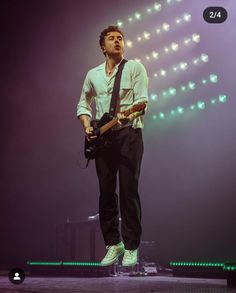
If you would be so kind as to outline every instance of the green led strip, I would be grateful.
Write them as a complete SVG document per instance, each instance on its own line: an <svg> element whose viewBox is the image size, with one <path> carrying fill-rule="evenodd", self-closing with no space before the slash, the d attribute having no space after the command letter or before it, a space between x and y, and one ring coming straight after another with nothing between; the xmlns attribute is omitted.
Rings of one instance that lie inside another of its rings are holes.
<svg viewBox="0 0 236 293"><path fill-rule="evenodd" d="M99 262L35 262L27 261L27 264L33 266L101 266L101 263Z"/></svg>
<svg viewBox="0 0 236 293"><path fill-rule="evenodd" d="M236 265L225 265L223 268L223 270L228 271L236 271Z"/></svg>
<svg viewBox="0 0 236 293"><path fill-rule="evenodd" d="M172 262L174 261L170 262L170 266L178 266L178 267L183 266L187 266L204 267L224 267L224 263L220 263L206 262Z"/></svg>
<svg viewBox="0 0 236 293"><path fill-rule="evenodd" d="M68 266L101 266L101 263L99 262L63 262L63 265Z"/></svg>
<svg viewBox="0 0 236 293"><path fill-rule="evenodd" d="M62 262L35 262L27 261L27 264L30 265L42 265L43 267L43 265L58 266L62 265Z"/></svg>

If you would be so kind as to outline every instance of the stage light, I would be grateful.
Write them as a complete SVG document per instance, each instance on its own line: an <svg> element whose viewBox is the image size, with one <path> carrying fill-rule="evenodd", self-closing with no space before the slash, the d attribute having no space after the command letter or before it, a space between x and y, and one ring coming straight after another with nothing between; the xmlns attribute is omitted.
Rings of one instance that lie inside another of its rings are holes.
<svg viewBox="0 0 236 293"><path fill-rule="evenodd" d="M219 82L218 81L218 76L214 74L211 74L210 77L210 82L215 83Z"/></svg>
<svg viewBox="0 0 236 293"><path fill-rule="evenodd" d="M188 68L188 64L186 62L182 62L180 63L180 67L182 70L186 70Z"/></svg>
<svg viewBox="0 0 236 293"><path fill-rule="evenodd" d="M160 119L164 119L165 118L165 114L163 112L159 112L158 116Z"/></svg>
<svg viewBox="0 0 236 293"><path fill-rule="evenodd" d="M190 38L186 38L184 41L184 45L185 43L186 45L190 43L191 41L191 39Z"/></svg>
<svg viewBox="0 0 236 293"><path fill-rule="evenodd" d="M154 10L159 11L161 11L161 4L159 3L155 3L154 6Z"/></svg>
<svg viewBox="0 0 236 293"><path fill-rule="evenodd" d="M148 8L146 9L147 13L151 13L152 11L152 9L150 8Z"/></svg>
<svg viewBox="0 0 236 293"><path fill-rule="evenodd" d="M159 76L158 75L157 73L154 73L154 76L155 78Z"/></svg>
<svg viewBox="0 0 236 293"><path fill-rule="evenodd" d="M224 103L227 101L227 96L225 95L219 95L218 100L219 98L219 102Z"/></svg>
<svg viewBox="0 0 236 293"><path fill-rule="evenodd" d="M166 74L166 71L163 69L160 70L160 75L162 76L166 76L167 72Z"/></svg>
<svg viewBox="0 0 236 293"><path fill-rule="evenodd" d="M186 86L181 86L181 90L184 91L186 91Z"/></svg>
<svg viewBox="0 0 236 293"><path fill-rule="evenodd" d="M177 90L175 89L177 88L169 88L169 94L172 96L176 95Z"/></svg>
<svg viewBox="0 0 236 293"><path fill-rule="evenodd" d="M152 117L155 121L157 119L157 115L153 114L155 115L152 115Z"/></svg>
<svg viewBox="0 0 236 293"><path fill-rule="evenodd" d="M196 86L197 85L193 82L191 80L188 84L189 89L194 90L195 90Z"/></svg>
<svg viewBox="0 0 236 293"><path fill-rule="evenodd" d="M196 43L199 43L200 41L200 35L195 33L192 35L192 41Z"/></svg>
<svg viewBox="0 0 236 293"><path fill-rule="evenodd" d="M178 51L179 47L180 46L176 43L174 41L171 45L172 50L174 51Z"/></svg>
<svg viewBox="0 0 236 293"><path fill-rule="evenodd" d="M151 94L151 100L156 101L158 96L156 95L158 94Z"/></svg>
<svg viewBox="0 0 236 293"><path fill-rule="evenodd" d="M148 40L150 39L150 33L145 31L143 34L144 38Z"/></svg>
<svg viewBox="0 0 236 293"><path fill-rule="evenodd" d="M133 46L133 45L132 41L128 40L127 39L126 44L128 48L132 48Z"/></svg>
<svg viewBox="0 0 236 293"><path fill-rule="evenodd" d="M167 96L167 92L165 91L163 91L162 94L162 96L166 97Z"/></svg>
<svg viewBox="0 0 236 293"><path fill-rule="evenodd" d="M190 105L189 109L190 107L190 110L194 110L196 106L194 105Z"/></svg>
<svg viewBox="0 0 236 293"><path fill-rule="evenodd" d="M150 56L147 55L146 58L146 60L150 61L148 60L150 60Z"/></svg>
<svg viewBox="0 0 236 293"><path fill-rule="evenodd" d="M196 58L193 60L193 64L197 65L195 64L199 63L199 60L200 59Z"/></svg>
<svg viewBox="0 0 236 293"><path fill-rule="evenodd" d="M191 21L191 15L187 13L185 15L184 13L183 19L187 22Z"/></svg>
<svg viewBox="0 0 236 293"><path fill-rule="evenodd" d="M206 106L205 107L205 102L201 101L198 101L197 104L198 109L203 110L204 110Z"/></svg>
<svg viewBox="0 0 236 293"><path fill-rule="evenodd" d="M158 27L156 30L157 35L158 34L162 33L161 32L161 31Z"/></svg>
<svg viewBox="0 0 236 293"><path fill-rule="evenodd" d="M179 106L177 109L177 111L179 114L183 114L184 112L184 108Z"/></svg>
<svg viewBox="0 0 236 293"><path fill-rule="evenodd" d="M169 48L167 47L164 48L165 53L168 53L169 52Z"/></svg>
<svg viewBox="0 0 236 293"><path fill-rule="evenodd" d="M159 58L159 54L155 51L153 51L152 54L153 58L158 59Z"/></svg>
<svg viewBox="0 0 236 293"><path fill-rule="evenodd" d="M135 14L135 18L138 20L142 19L141 18L141 14L137 12Z"/></svg>
<svg viewBox="0 0 236 293"><path fill-rule="evenodd" d="M201 54L201 60L204 62L208 62L208 60L209 58L207 54Z"/></svg>
<svg viewBox="0 0 236 293"><path fill-rule="evenodd" d="M181 19L179 18L176 19L176 24L180 24L181 23Z"/></svg>
<svg viewBox="0 0 236 293"><path fill-rule="evenodd" d="M202 84L206 84L207 82L206 78L205 80L204 78L202 81Z"/></svg>
<svg viewBox="0 0 236 293"><path fill-rule="evenodd" d="M176 72L178 69L178 67L174 66L173 68L173 72L174 70Z"/></svg>
<svg viewBox="0 0 236 293"><path fill-rule="evenodd" d="M175 115L175 110L171 110L170 113L171 115Z"/></svg>
<svg viewBox="0 0 236 293"><path fill-rule="evenodd" d="M216 104L217 100L216 99L212 99L211 102L211 104L214 104L212 105Z"/></svg>
<svg viewBox="0 0 236 293"><path fill-rule="evenodd" d="M132 22L133 20L132 16L131 18L130 16L128 19L129 22Z"/></svg>
<svg viewBox="0 0 236 293"><path fill-rule="evenodd" d="M138 40L140 42L142 39L142 37L138 36L137 38L137 42Z"/></svg>
<svg viewBox="0 0 236 293"><path fill-rule="evenodd" d="M117 26L121 28L122 28L124 24L122 24L124 23L120 20L117 21Z"/></svg>
<svg viewBox="0 0 236 293"><path fill-rule="evenodd" d="M170 25L167 23L163 23L162 26L163 30L166 31L166 32L170 30Z"/></svg>

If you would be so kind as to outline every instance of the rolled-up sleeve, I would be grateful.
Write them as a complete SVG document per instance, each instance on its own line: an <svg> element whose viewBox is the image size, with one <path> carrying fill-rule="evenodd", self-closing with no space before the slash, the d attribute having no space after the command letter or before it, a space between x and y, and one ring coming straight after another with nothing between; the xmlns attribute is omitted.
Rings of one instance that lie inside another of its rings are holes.
<svg viewBox="0 0 236 293"><path fill-rule="evenodd" d="M141 63L137 62L136 63L133 72L133 82L134 100L135 105L137 102L148 101L148 78L147 73L145 68Z"/></svg>
<svg viewBox="0 0 236 293"><path fill-rule="evenodd" d="M94 92L92 84L89 76L89 72L88 72L84 81L84 82L81 94L79 101L77 105L77 114L78 118L80 115L87 115L91 117L92 117L92 110L91 106L94 96Z"/></svg>

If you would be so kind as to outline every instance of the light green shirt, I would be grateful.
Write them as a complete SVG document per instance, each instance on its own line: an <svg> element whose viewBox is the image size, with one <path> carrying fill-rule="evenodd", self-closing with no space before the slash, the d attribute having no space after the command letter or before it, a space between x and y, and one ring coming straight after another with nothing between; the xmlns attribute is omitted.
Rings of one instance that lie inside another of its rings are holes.
<svg viewBox="0 0 236 293"><path fill-rule="evenodd" d="M111 98L115 79L119 64L116 65L112 75L109 78L106 74L105 68L106 62L88 71L83 86L79 102L77 106L77 116L84 115L92 116L92 110L91 105L94 99L96 106L96 119L100 119L105 112L109 112ZM120 106L119 112L122 112L132 107L132 105L145 101L148 102L148 79L145 67L140 63L134 60L130 60L125 63L122 73L120 85L120 99L118 102ZM143 128L143 114L133 120L132 125L135 128Z"/></svg>

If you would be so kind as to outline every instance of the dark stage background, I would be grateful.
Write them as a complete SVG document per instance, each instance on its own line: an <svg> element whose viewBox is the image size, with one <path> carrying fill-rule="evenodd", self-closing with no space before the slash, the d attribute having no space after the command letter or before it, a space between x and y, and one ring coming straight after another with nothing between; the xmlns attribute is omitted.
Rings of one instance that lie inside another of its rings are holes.
<svg viewBox="0 0 236 293"><path fill-rule="evenodd" d="M126 0L115 1L43 0L7 0L1 6L1 150L0 265L16 264L23 263L27 260L53 259L55 255L55 225L66 221L67 217L72 221L83 221L98 211L98 185L93 161L86 170L81 168L84 163L81 154L84 138L82 130L76 116L76 107L85 75L88 69L105 61L98 45L98 36L103 28L153 3L148 1ZM145 151L140 182L140 189L143 211L143 240L156 241L156 259L163 264L171 260L200 260L205 261L236 260L236 215L235 211L236 199L235 168L236 164L235 65L236 39L235 31L236 7L235 1L194 1L186 0L161 13L150 21L157 24L185 12L191 13L194 21L174 35L178 39L196 30L201 36L201 46L182 53L174 62L206 52L210 60L207 69L193 70L182 80L196 79L215 71L220 78L216 88L204 87L192 94L202 99L223 93L227 95L227 103L209 107L192 115L166 120L151 119L156 107L151 101L144 128ZM202 12L208 6L223 6L229 11L228 20L222 24L207 24L202 17ZM155 42L158 49L171 42L174 37L170 36ZM128 25L123 30L130 38L136 36L136 28ZM133 56L127 49L127 56L134 58L140 54L137 50ZM158 92L161 86L161 80L154 92ZM147 66L149 75L153 74L152 69ZM172 77L170 84L179 82ZM140 24L137 30L141 30Z"/></svg>

